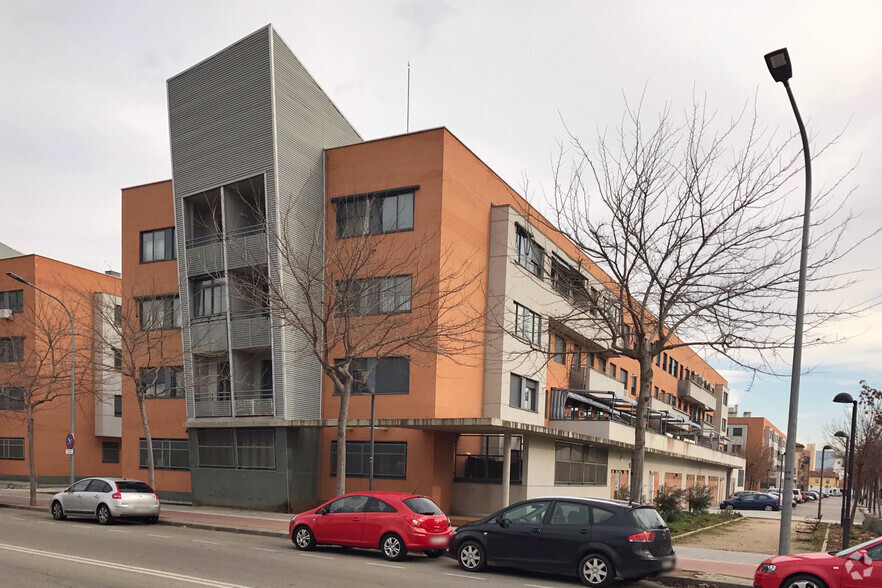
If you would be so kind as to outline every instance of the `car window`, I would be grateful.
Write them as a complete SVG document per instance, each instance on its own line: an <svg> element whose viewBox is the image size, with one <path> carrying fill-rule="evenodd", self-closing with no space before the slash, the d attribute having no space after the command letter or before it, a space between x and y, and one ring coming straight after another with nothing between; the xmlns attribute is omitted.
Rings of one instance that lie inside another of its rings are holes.
<svg viewBox="0 0 882 588"><path fill-rule="evenodd" d="M118 490L122 493L153 493L153 490L145 483L137 481L120 481L116 483Z"/></svg>
<svg viewBox="0 0 882 588"><path fill-rule="evenodd" d="M592 518L593 524L600 524L604 522L613 517L615 513L609 510L594 506L592 509Z"/></svg>
<svg viewBox="0 0 882 588"><path fill-rule="evenodd" d="M554 525L575 525L584 526L589 524L590 516L590 510L589 505L569 502L557 502L554 508L552 516L549 524Z"/></svg>
<svg viewBox="0 0 882 588"><path fill-rule="evenodd" d="M412 497L402 501L413 513L424 515L439 515L444 513L430 498L424 497Z"/></svg>
<svg viewBox="0 0 882 588"><path fill-rule="evenodd" d="M870 558L874 561L882 561L882 542L872 547L867 549L867 553Z"/></svg>
<svg viewBox="0 0 882 588"><path fill-rule="evenodd" d="M541 501L537 502L530 502L516 506L506 511L500 515L501 519L506 520L511 524L541 524L544 517L550 505L549 501Z"/></svg>
<svg viewBox="0 0 882 588"><path fill-rule="evenodd" d="M663 519L655 509L651 508L637 508L632 511L633 517L641 528L646 529L652 529L665 528L666 525Z"/></svg>
<svg viewBox="0 0 882 588"><path fill-rule="evenodd" d="M341 498L331 503L328 507L328 513L353 513L362 512L367 501L368 497L363 495L358 495Z"/></svg>
<svg viewBox="0 0 882 588"><path fill-rule="evenodd" d="M85 492L104 493L110 491L110 486L106 482L102 480L94 479L89 484Z"/></svg>
<svg viewBox="0 0 882 588"><path fill-rule="evenodd" d="M741 498L741 500L746 501L754 501L755 499L755 495L753 494L749 494L747 495L743 495Z"/></svg>
<svg viewBox="0 0 882 588"><path fill-rule="evenodd" d="M394 513L398 511L391 505L374 497L368 498L364 511L365 512Z"/></svg>
<svg viewBox="0 0 882 588"><path fill-rule="evenodd" d="M79 481L73 485L70 489L71 492L84 492L92 480L90 479L85 479Z"/></svg>

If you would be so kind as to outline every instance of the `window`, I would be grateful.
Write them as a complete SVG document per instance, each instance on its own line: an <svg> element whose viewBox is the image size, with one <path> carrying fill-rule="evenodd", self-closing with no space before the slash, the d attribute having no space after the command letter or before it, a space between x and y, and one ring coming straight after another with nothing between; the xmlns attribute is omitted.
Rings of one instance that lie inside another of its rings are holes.
<svg viewBox="0 0 882 588"><path fill-rule="evenodd" d="M141 263L149 263L157 261L171 260L176 258L175 249L174 227L168 228L141 232Z"/></svg>
<svg viewBox="0 0 882 588"><path fill-rule="evenodd" d="M517 224L516 231L517 262L539 278L543 277L544 249L538 245L534 239L529 235L525 229Z"/></svg>
<svg viewBox="0 0 882 588"><path fill-rule="evenodd" d="M7 460L24 460L24 438L16 438L0 437L0 459Z"/></svg>
<svg viewBox="0 0 882 588"><path fill-rule="evenodd" d="M195 317L207 317L225 313L226 311L226 295L224 283L220 280L210 278L193 281L192 285L193 289L193 313Z"/></svg>
<svg viewBox="0 0 882 588"><path fill-rule="evenodd" d="M369 496L357 495L341 498L330 503L326 508L328 513L339 513L343 514L348 513L358 513L363 512L368 502Z"/></svg>
<svg viewBox="0 0 882 588"><path fill-rule="evenodd" d="M619 379L624 385L625 389L627 389L629 372L626 369L622 368L619 371Z"/></svg>
<svg viewBox="0 0 882 588"><path fill-rule="evenodd" d="M0 309L5 309L10 310L14 313L23 313L23 290L13 290L11 291L6 291L0 292Z"/></svg>
<svg viewBox="0 0 882 588"><path fill-rule="evenodd" d="M606 450L584 445L557 442L555 460L555 484L564 485L605 485L607 480L607 466L608 456Z"/></svg>
<svg viewBox="0 0 882 588"><path fill-rule="evenodd" d="M545 517L547 511L551 503L548 501L533 501L513 507L500 515L500 519L506 520L511 525L540 525Z"/></svg>
<svg viewBox="0 0 882 588"><path fill-rule="evenodd" d="M112 491L111 485L102 480L96 479L92 479L86 489L86 492L93 493L107 493Z"/></svg>
<svg viewBox="0 0 882 588"><path fill-rule="evenodd" d="M601 373L605 373L607 368L607 361L605 358L601 357L598 356L598 369Z"/></svg>
<svg viewBox="0 0 882 588"><path fill-rule="evenodd" d="M116 348L112 346L113 362L113 366L116 371L122 371L122 353L121 349Z"/></svg>
<svg viewBox="0 0 882 588"><path fill-rule="evenodd" d="M631 391L632 395L636 396L637 394L637 376L632 374L631 379Z"/></svg>
<svg viewBox="0 0 882 588"><path fill-rule="evenodd" d="M614 364L610 363L609 366L609 376L613 378L614 380L616 377L616 370L617 366Z"/></svg>
<svg viewBox="0 0 882 588"><path fill-rule="evenodd" d="M571 525L586 526L590 524L590 507L586 504L559 501L557 502L549 524L554 525Z"/></svg>
<svg viewBox="0 0 882 588"><path fill-rule="evenodd" d="M179 297L176 295L169 295L160 297L140 300L140 322L142 331L181 328L181 313Z"/></svg>
<svg viewBox="0 0 882 588"><path fill-rule="evenodd" d="M580 273L560 257L553 253L551 265L551 277L552 287L563 296L568 298L577 296L580 300L584 299L584 279ZM592 301L585 301L586 305L593 305Z"/></svg>
<svg viewBox="0 0 882 588"><path fill-rule="evenodd" d="M275 450L275 437L273 429L242 429L203 429L197 430L197 446L199 467L211 467L235 469L276 469Z"/></svg>
<svg viewBox="0 0 882 588"><path fill-rule="evenodd" d="M398 511L392 506L385 502L374 497L370 497L364 508L364 512L394 513Z"/></svg>
<svg viewBox="0 0 882 588"><path fill-rule="evenodd" d="M541 344L541 316L527 308L515 302L515 316L514 335L528 341L537 346Z"/></svg>
<svg viewBox="0 0 882 588"><path fill-rule="evenodd" d="M565 365L566 361L566 341L561 335L554 335L554 345L553 358L555 362L560 364ZM576 362L575 355L574 356L574 368L581 367Z"/></svg>
<svg viewBox="0 0 882 588"><path fill-rule="evenodd" d="M0 338L0 362L18 362L23 361L24 355L23 343L24 339L23 337L7 337L5 338Z"/></svg>
<svg viewBox="0 0 882 588"><path fill-rule="evenodd" d="M114 417L122 417L122 395L114 395L113 400L114 400L113 404L114 408Z"/></svg>
<svg viewBox="0 0 882 588"><path fill-rule="evenodd" d="M414 217L414 187L390 192L391 191L367 195L362 195L336 199L337 238L346 238L374 234L389 233L413 229Z"/></svg>
<svg viewBox="0 0 882 588"><path fill-rule="evenodd" d="M659 393L659 388L656 386L654 386L654 393L653 391L654 398L658 399L660 398Z"/></svg>
<svg viewBox="0 0 882 588"><path fill-rule="evenodd" d="M537 398L538 382L515 374L511 374L510 387L510 406L535 412L537 409Z"/></svg>
<svg viewBox="0 0 882 588"><path fill-rule="evenodd" d="M358 316L402 313L411 311L412 289L412 279L410 275L392 277L360 279L337 282L337 306L335 311L337 316Z"/></svg>
<svg viewBox="0 0 882 588"><path fill-rule="evenodd" d="M391 478L402 479L406 478L407 442L374 442L374 478ZM370 442L346 441L346 477L369 477L370 463ZM331 451L331 476L337 476L337 442L332 440Z"/></svg>
<svg viewBox="0 0 882 588"><path fill-rule="evenodd" d="M662 363L662 368L664 371L668 371L668 357L666 353L663 353L662 358L663 356Z"/></svg>
<svg viewBox="0 0 882 588"><path fill-rule="evenodd" d="M724 399L723 404L727 406L728 406L728 392L724 392Z"/></svg>
<svg viewBox="0 0 882 588"><path fill-rule="evenodd" d="M159 439L152 439L154 462L154 469L177 470L190 470L189 455L189 443L188 439ZM141 438L139 445L139 469L147 469L147 448L146 439Z"/></svg>
<svg viewBox="0 0 882 588"><path fill-rule="evenodd" d="M141 384L144 388L145 397L152 398L184 398L183 368L180 366L174 366L172 367L150 368L142 368L140 371L140 380Z"/></svg>
<svg viewBox="0 0 882 588"><path fill-rule="evenodd" d="M732 432L732 436L734 436L738 437L743 436L743 428L741 427L733 427Z"/></svg>
<svg viewBox="0 0 882 588"><path fill-rule="evenodd" d="M17 387L5 387L0 390L0 410L24 410L24 390Z"/></svg>
<svg viewBox="0 0 882 588"><path fill-rule="evenodd" d="M117 303L114 307L114 323L117 328L122 328L122 306Z"/></svg>
<svg viewBox="0 0 882 588"><path fill-rule="evenodd" d="M390 357L377 360L373 358L356 358L351 361L349 369L354 378L361 379L366 371L371 370L364 386L354 382L351 390L352 394L367 393L372 389L376 394L409 394L409 375L410 359L403 357ZM338 388L335 393L340 394Z"/></svg>
<svg viewBox="0 0 882 588"><path fill-rule="evenodd" d="M102 442L102 463L119 463L120 450L120 446L119 442Z"/></svg>

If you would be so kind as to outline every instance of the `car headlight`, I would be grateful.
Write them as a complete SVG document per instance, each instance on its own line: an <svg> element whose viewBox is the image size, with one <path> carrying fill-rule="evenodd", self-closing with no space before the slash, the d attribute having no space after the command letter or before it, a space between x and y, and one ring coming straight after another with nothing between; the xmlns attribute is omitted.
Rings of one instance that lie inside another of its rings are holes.
<svg viewBox="0 0 882 588"><path fill-rule="evenodd" d="M759 571L765 573L774 573L777 568L776 564L765 563L760 566Z"/></svg>

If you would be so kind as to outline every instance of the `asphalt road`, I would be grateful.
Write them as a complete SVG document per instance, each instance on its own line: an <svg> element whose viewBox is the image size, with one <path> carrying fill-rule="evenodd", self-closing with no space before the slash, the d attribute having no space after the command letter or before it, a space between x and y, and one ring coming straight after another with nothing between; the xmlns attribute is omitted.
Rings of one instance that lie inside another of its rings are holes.
<svg viewBox="0 0 882 588"><path fill-rule="evenodd" d="M363 588L370 586L406 586L437 587L476 586L571 587L582 585L574 578L507 571L497 571L474 574L464 572L449 558L430 559L420 554L409 556L404 562L386 562L377 551L323 548L307 553L296 551L290 541L266 537L139 523L119 523L104 527L91 520L53 521L48 513L3 508L0 512L0 584L22 587L85 586L92 588L127 586L150 587L185 586L206 586L222 588L249 586L325 586ZM658 584L645 581L638 583L617 583L620 588L658 588Z"/></svg>
<svg viewBox="0 0 882 588"><path fill-rule="evenodd" d="M822 518L823 522L839 523L841 513L842 501L842 497L829 497L823 499L821 508ZM818 501L812 501L796 505L793 511L793 520L801 520L807 517L816 518L818 513ZM757 510L741 510L740 513L746 517L781 520L781 513L777 511L769 512ZM860 524L864 517L859 509L855 516L855 524Z"/></svg>

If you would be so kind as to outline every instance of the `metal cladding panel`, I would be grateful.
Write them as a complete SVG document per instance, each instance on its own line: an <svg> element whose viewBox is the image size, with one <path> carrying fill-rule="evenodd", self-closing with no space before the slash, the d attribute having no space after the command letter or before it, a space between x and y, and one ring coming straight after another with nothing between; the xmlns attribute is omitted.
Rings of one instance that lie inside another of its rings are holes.
<svg viewBox="0 0 882 588"><path fill-rule="evenodd" d="M361 138L277 34L272 32L277 144L277 198L271 217L297 219L302 227L282 227L273 234L288 236L302 252L314 246L313 234L323 234L324 204L323 149L360 142ZM311 419L321 417L321 396L322 374L320 365L309 349L306 338L298 331L285 326L273 329L274 349L274 364L285 368L276 371L276 416ZM290 268L280 267L278 272L281 285L290 301L298 298ZM269 262L278 265L277 253ZM321 299L321 291L314 293L315 299Z"/></svg>

